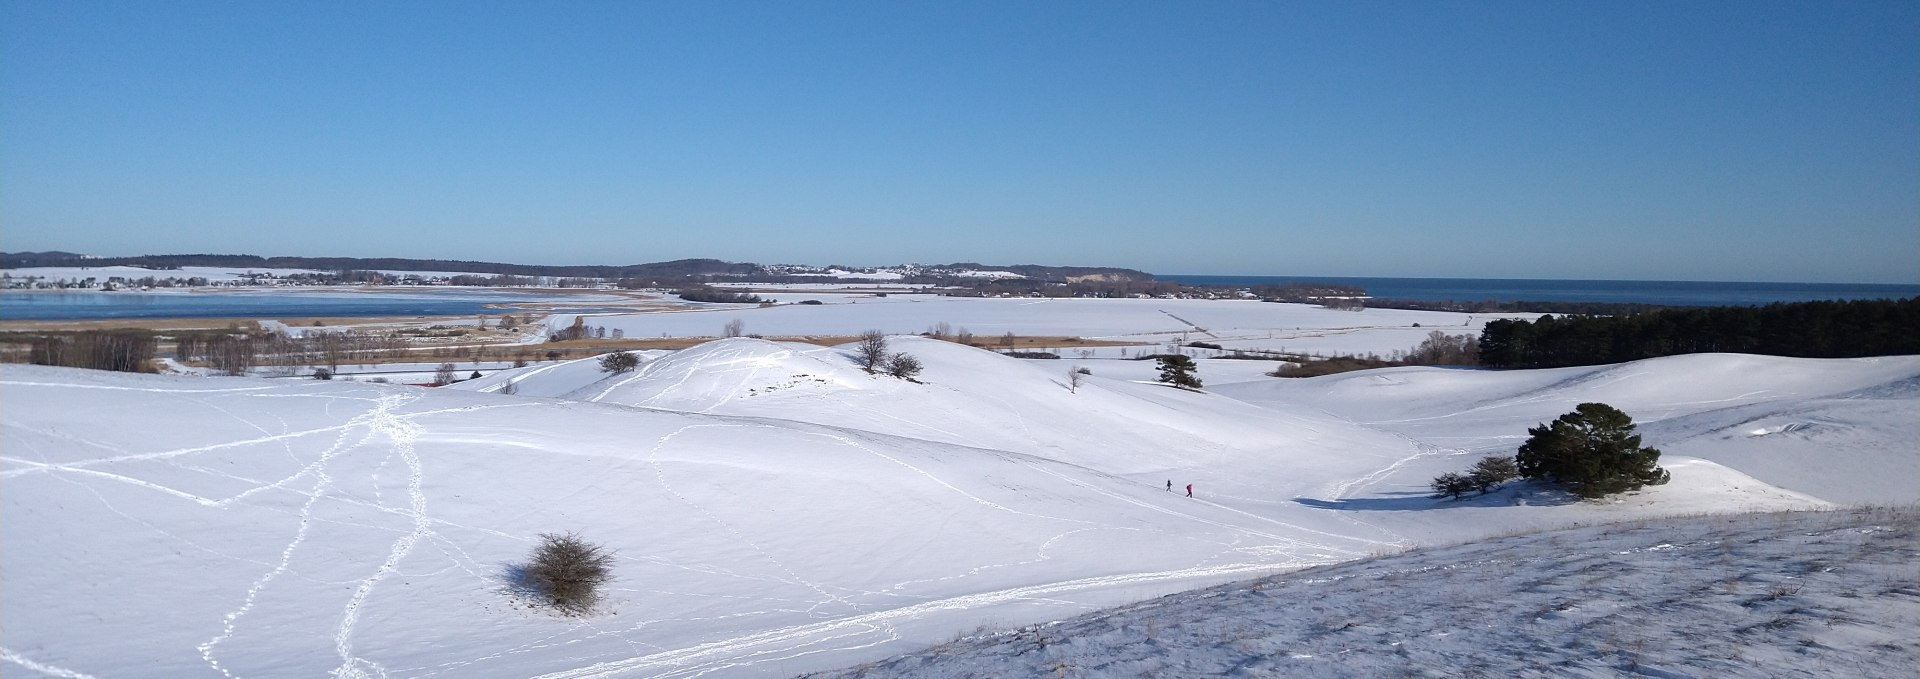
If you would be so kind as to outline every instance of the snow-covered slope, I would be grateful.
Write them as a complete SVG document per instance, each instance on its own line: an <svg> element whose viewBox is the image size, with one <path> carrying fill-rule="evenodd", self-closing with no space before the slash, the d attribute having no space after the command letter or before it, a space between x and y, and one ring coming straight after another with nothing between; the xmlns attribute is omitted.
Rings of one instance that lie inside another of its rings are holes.
<svg viewBox="0 0 1920 679"><path fill-rule="evenodd" d="M898 338L894 345L927 363L919 383L865 374L846 351L737 338L650 358L639 372L608 378L590 360L512 370L448 390L336 382L145 376L9 365L0 376L0 663L59 676L291 675L392 676L777 676L842 666L920 647L982 625L1015 626L1228 579L1543 526L1671 513L1820 507L1821 500L1761 483L1735 469L1668 451L1674 482L1609 503L1579 503L1526 484L1460 503L1430 500L1416 482L1565 409L1538 393L1571 401L1623 399L1619 384L1567 374L1503 373L1517 380L1400 399L1345 394L1329 379L1247 385L1243 400L1095 376L1070 392L1063 366L1026 362L938 341ZM1898 450L1914 360L1808 363L1796 368L1800 394L1675 407L1650 423L1672 437L1709 442L1728 430L1717 409L1859 401L1881 410L1851 410L1858 442ZM596 616L566 619L530 606L512 577L540 532L574 531L619 550L612 591ZM1507 426L1440 413L1513 403ZM1687 362L1643 364L1649 378L1680 384ZM1723 390L1788 389L1765 380L1689 392L1697 402ZM1168 479L1197 485L1194 499L1165 490ZM515 379L518 395L488 391ZM1404 410L1370 420L1369 408Z"/></svg>
<svg viewBox="0 0 1920 679"><path fill-rule="evenodd" d="M1919 515L1909 508L1680 519L1611 525L1512 537L1345 564L1199 590L1055 623L960 639L922 652L812 677L1114 677L1269 676L1304 677L1457 676L1644 676L1671 677L1789 676L1912 677L1920 647L1911 631L1920 626Z"/></svg>
<svg viewBox="0 0 1920 679"><path fill-rule="evenodd" d="M618 378L567 366L520 379L521 393L556 393L562 398L692 412L753 416L818 423L976 447L1017 451L1145 478L1172 474L1190 479L1193 471L1266 462L1291 468L1316 463L1314 451L1328 449L1379 450L1383 456L1407 444L1394 437L1328 424L1327 418L1262 409L1219 396L1090 375L1072 390L1064 363L1024 361L954 343L909 336L891 337L890 350L912 354L928 366L914 382L865 372L848 346L832 348L745 338L716 341L666 356Z"/></svg>
<svg viewBox="0 0 1920 679"><path fill-rule="evenodd" d="M1844 359L1802 359L1732 354L1697 354L1605 366L1504 372L1432 368L1395 368L1312 378L1223 385L1215 391L1280 410L1316 410L1433 445L1433 454L1468 459L1490 453L1510 454L1524 439L1526 428L1554 419L1583 402L1605 402L1633 416L1646 444L1661 449L1667 457L1690 456L1724 463L1772 484L1838 502L1920 502L1920 476L1911 473L1920 459L1920 356ZM1433 476L1425 465L1416 465L1406 473L1380 480L1383 487L1420 485Z"/></svg>
<svg viewBox="0 0 1920 679"><path fill-rule="evenodd" d="M1079 467L1022 455L801 424L383 385L152 377L6 365L0 372L6 403L0 582L8 657L88 675L285 674L523 676L598 665L653 675L689 675L716 669L778 674L801 668L786 658L819 655L819 668L845 661L844 653L892 641L916 646L949 633L956 620L1030 620L1243 574L1355 557L1392 546L1385 540L1278 523ZM619 550L618 580L602 615L581 621L523 609L509 576L539 532L575 531Z"/></svg>

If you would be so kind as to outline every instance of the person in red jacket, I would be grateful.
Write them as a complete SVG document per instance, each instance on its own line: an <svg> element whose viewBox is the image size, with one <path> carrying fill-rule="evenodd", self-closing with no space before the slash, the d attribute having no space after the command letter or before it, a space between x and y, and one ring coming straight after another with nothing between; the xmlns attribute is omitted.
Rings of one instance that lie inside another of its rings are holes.
<svg viewBox="0 0 1920 679"><path fill-rule="evenodd" d="M1187 484L1186 489L1187 493L1187 497L1193 497L1193 484Z"/></svg>

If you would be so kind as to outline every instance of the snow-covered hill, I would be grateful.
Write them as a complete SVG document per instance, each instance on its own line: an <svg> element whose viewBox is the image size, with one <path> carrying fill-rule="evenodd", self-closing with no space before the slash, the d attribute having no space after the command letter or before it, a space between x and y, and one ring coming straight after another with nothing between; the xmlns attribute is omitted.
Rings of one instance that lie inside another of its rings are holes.
<svg viewBox="0 0 1920 679"><path fill-rule="evenodd" d="M338 382L146 376L0 365L0 661L58 676L648 676L781 676L872 660L951 638L958 631L1042 621L1205 584L1541 526L1687 512L1822 507L1819 493L1785 491L1728 467L1668 450L1674 482L1610 503L1583 503L1525 484L1459 503L1430 500L1419 486L1437 470L1458 468L1577 401L1611 399L1647 424L1650 444L1719 441L1749 425L1779 430L1738 440L1791 441L1809 431L1768 420L1729 425L1739 408L1825 408L1857 444L1915 461L1905 425L1920 404L1910 385L1920 360L1827 361L1686 380L1699 366L1672 360L1617 367L1616 381L1569 374L1434 372L1435 378L1489 381L1374 398L1336 378L1252 384L1201 394L1095 375L1071 391L1062 362L1028 362L930 339L894 339L928 366L917 383L864 373L847 350L734 339L652 356L638 372L609 378L589 360L506 371L449 390ZM540 532L574 531L619 551L613 588L596 616L567 619L529 605L512 577ZM1660 382L1665 410L1649 410L1627 388L1637 379ZM1426 372L1386 371L1344 379L1427 380ZM1165 489L1195 483L1196 498Z"/></svg>
<svg viewBox="0 0 1920 679"><path fill-rule="evenodd" d="M1312 409L1434 445L1439 452L1510 453L1524 440L1526 428L1546 422L1584 402L1604 402L1628 412L1638 424L1645 442L1671 457L1688 456L1724 463L1769 483L1833 501L1895 503L1920 501L1920 475L1908 473L1920 458L1920 357L1805 359L1732 354L1696 354L1606 366L1503 372L1433 368L1395 368L1314 378L1225 385L1216 390L1245 401L1283 410ZM1433 476L1401 475L1384 482L1418 486Z"/></svg>
<svg viewBox="0 0 1920 679"><path fill-rule="evenodd" d="M1459 676L1642 676L1675 677L1791 676L1911 677L1920 648L1912 632L1920 622L1920 515L1910 508L1704 517L1617 524L1512 537L1321 568L1189 592L1054 623L962 638L921 652L809 678L850 678L1278 676L1300 677Z"/></svg>

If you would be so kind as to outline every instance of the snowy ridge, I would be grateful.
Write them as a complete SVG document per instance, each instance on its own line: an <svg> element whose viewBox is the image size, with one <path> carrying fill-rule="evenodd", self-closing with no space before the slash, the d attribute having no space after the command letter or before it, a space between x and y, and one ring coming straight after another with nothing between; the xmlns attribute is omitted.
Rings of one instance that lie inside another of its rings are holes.
<svg viewBox="0 0 1920 679"><path fill-rule="evenodd" d="M1188 592L1057 622L961 639L916 653L811 677L1140 677L1237 675L1305 677L1442 676L1811 676L1910 677L1920 645L1909 632L1920 623L1920 547L1920 513L1908 508L1640 521L1527 535L1330 566Z"/></svg>

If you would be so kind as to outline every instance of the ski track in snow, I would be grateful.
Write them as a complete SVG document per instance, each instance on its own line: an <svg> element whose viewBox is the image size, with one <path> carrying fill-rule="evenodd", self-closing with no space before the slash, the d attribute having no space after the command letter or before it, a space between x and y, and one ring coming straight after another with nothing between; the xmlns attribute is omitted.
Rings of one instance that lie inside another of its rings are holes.
<svg viewBox="0 0 1920 679"><path fill-rule="evenodd" d="M383 401L382 407L375 411L368 423L372 429L388 437L408 466L409 473L408 486L409 512L413 520L412 531L395 541L386 560L375 573L362 582L346 605L335 638L336 650L343 664L330 673L336 677L359 679L372 676L386 676L386 671L378 664L353 654L352 636L362 606L376 585L395 571L399 563L407 557L421 538L432 533L426 510L426 499L422 488L424 470L413 444L420 434L420 427L405 419L395 417L391 411L398 405Z"/></svg>
<svg viewBox="0 0 1920 679"><path fill-rule="evenodd" d="M0 659L43 674L64 679L97 679L92 675L78 672L34 661L4 647L0 647Z"/></svg>
<svg viewBox="0 0 1920 679"><path fill-rule="evenodd" d="M332 477L327 474L327 466L337 456L363 445L372 435L371 423L379 417L409 399L396 394L378 400L374 409L360 414L340 429L341 433L332 446L321 454L302 474L311 473L315 478L315 483L299 513L299 525L293 538L282 550L280 562L272 569L254 581L247 591L240 607L224 615L222 632L199 645L198 649L204 661L213 669L230 678L237 677L232 671L222 665L215 656L217 647L236 633L239 622L253 609L260 594L291 567L296 552L306 540L313 521L314 510L332 484ZM363 426L369 426L368 434L354 445L348 445L346 431Z"/></svg>

